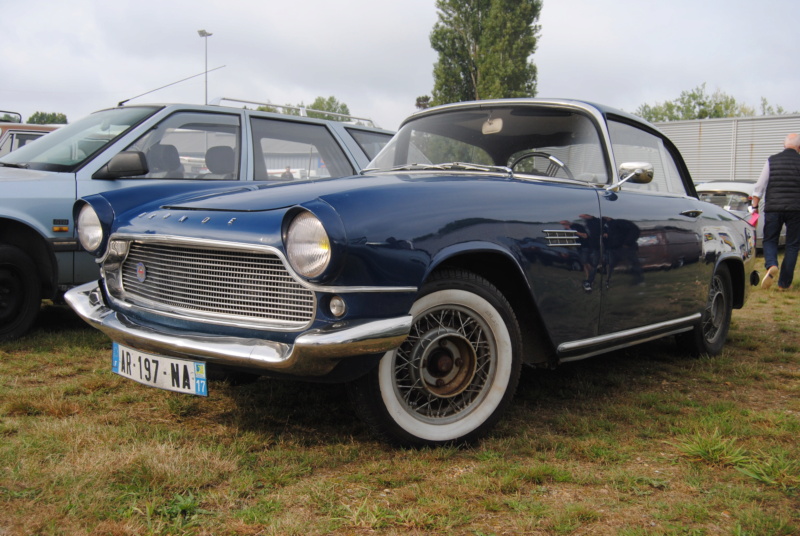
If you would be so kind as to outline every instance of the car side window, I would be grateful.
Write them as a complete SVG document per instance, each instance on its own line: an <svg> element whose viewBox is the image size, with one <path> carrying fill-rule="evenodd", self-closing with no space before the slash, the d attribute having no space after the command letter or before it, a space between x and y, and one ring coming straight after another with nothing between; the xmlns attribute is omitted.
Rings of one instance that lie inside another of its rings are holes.
<svg viewBox="0 0 800 536"><path fill-rule="evenodd" d="M255 117L251 119L253 139L254 180L288 180L339 177L355 174L355 170L338 143L328 129L322 125Z"/></svg>
<svg viewBox="0 0 800 536"><path fill-rule="evenodd" d="M363 151L369 160L374 159L377 154L382 150L392 137L392 134L366 131L356 129L348 128L347 130Z"/></svg>
<svg viewBox="0 0 800 536"><path fill-rule="evenodd" d="M44 132L10 132L9 135L0 147L0 155L3 155L24 146L29 142L37 139L45 134Z"/></svg>
<svg viewBox="0 0 800 536"><path fill-rule="evenodd" d="M12 146L14 142L14 137L13 133L9 133L9 135L2 139L2 145L0 145L0 156L7 154L12 151Z"/></svg>
<svg viewBox="0 0 800 536"><path fill-rule="evenodd" d="M608 124L614 156L617 167L626 162L646 162L652 164L654 169L654 176L652 181L647 184L626 183L623 189L655 193L668 193L684 195L686 191L680 175L679 169L670 153L664 145L662 138L641 129L625 123L609 120Z"/></svg>
<svg viewBox="0 0 800 536"><path fill-rule="evenodd" d="M149 179L182 179L235 180L239 179L239 151L241 136L240 118L236 115L189 112L182 112L171 115L126 149L140 151L146 155L149 173L142 178Z"/></svg>

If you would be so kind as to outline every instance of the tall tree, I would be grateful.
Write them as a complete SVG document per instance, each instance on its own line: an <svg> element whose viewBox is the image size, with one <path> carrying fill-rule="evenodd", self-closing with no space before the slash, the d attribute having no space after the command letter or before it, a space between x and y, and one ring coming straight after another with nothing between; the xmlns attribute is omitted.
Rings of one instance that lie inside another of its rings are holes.
<svg viewBox="0 0 800 536"><path fill-rule="evenodd" d="M48 113L37 111L28 118L28 123L33 124L67 124L67 118L65 114L61 113Z"/></svg>
<svg viewBox="0 0 800 536"><path fill-rule="evenodd" d="M431 47L440 54L434 68L434 85L431 101L432 105L469 100L536 96L537 68L530 58L535 51L540 28L537 24L542 5L541 0L437 0L438 20L430 35Z"/></svg>

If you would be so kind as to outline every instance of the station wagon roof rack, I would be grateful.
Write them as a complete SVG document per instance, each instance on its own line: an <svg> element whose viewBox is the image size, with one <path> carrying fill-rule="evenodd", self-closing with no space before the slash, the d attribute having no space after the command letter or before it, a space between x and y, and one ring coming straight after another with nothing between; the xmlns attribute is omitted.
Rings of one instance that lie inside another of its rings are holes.
<svg viewBox="0 0 800 536"><path fill-rule="evenodd" d="M210 104L215 105L222 105L222 102L232 102L277 108L285 110L291 110L298 111L300 116L307 117L307 112L313 112L337 117L345 119L346 121L363 123L367 126L378 128L372 119L365 118L349 115L303 107L274 104L272 103L222 97L211 101Z"/></svg>

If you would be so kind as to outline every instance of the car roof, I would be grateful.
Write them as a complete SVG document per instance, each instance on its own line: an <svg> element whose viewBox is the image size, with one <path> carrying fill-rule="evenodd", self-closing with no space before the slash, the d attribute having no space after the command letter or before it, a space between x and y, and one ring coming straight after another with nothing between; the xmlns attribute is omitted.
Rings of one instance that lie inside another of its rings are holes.
<svg viewBox="0 0 800 536"><path fill-rule="evenodd" d="M464 109L485 108L503 106L561 106L595 111L605 117L612 115L624 118L629 121L643 125L653 130L658 130L655 126L639 117L612 107L588 101L573 99L547 98L514 98L510 99L493 99L463 102L441 105L416 112L407 118L402 125L414 118L430 114L434 114L452 109Z"/></svg>
<svg viewBox="0 0 800 536"><path fill-rule="evenodd" d="M286 105L279 105L234 99L222 98L207 104L173 103L137 103L133 104L121 103L119 106L97 110L102 111L117 108L134 108L138 107L189 110L207 112L211 111L240 113L245 112L249 114L283 119L290 118L307 122L333 125L337 127L355 128L368 131L388 133L393 135L394 131L377 126L373 120L354 116L306 108L295 107ZM246 103L273 108L273 111L258 110L244 106L237 106L222 104L223 101L232 102ZM307 115L309 112L350 119L349 121L319 118ZM287 110L291 110L295 113L283 113L278 110Z"/></svg>

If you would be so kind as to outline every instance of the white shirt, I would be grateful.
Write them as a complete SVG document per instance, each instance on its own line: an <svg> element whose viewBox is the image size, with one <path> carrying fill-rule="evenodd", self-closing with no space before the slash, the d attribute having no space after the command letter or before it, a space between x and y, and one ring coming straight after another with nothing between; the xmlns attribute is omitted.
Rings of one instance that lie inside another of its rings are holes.
<svg viewBox="0 0 800 536"><path fill-rule="evenodd" d="M767 160L764 166L754 187L753 194L754 197L758 197L760 199L764 199L769 179L770 170L769 165L769 160Z"/></svg>

